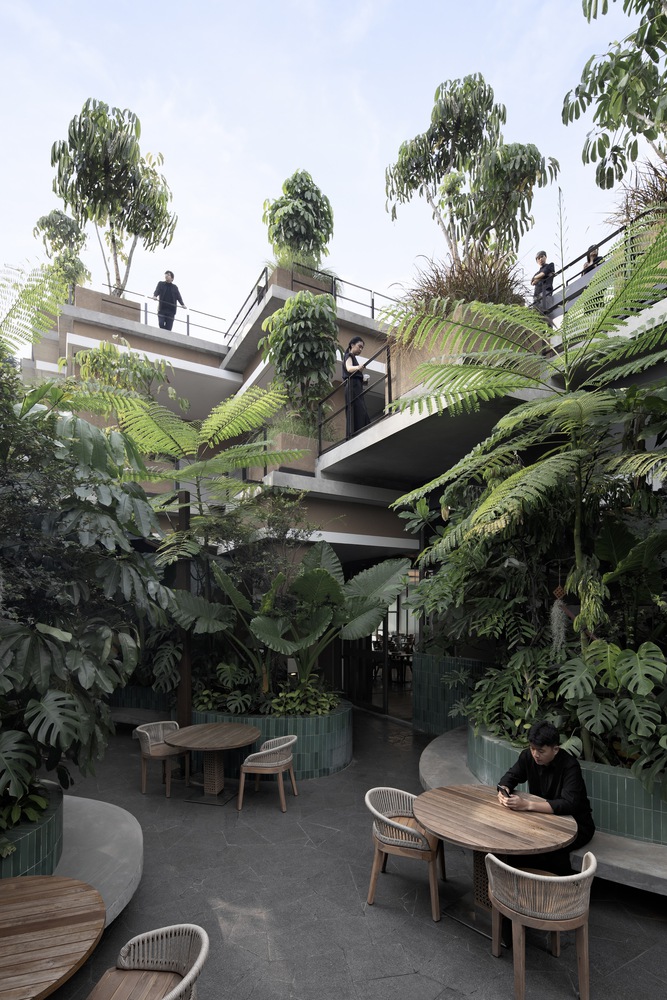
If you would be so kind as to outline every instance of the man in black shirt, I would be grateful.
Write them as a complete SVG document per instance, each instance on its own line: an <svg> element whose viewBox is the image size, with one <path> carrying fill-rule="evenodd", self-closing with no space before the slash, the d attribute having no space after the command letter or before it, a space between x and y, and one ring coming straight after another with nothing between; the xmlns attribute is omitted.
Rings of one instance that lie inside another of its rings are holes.
<svg viewBox="0 0 667 1000"><path fill-rule="evenodd" d="M172 329L178 303L185 308L185 305L180 294L178 287L173 283L174 275L172 271L165 271L165 280L158 283L152 298L159 300L158 311L158 322L161 329L171 330Z"/></svg>
<svg viewBox="0 0 667 1000"><path fill-rule="evenodd" d="M545 251L540 251L536 256L536 261L538 265L538 270L531 280L531 283L534 288L534 301L535 307L545 314L550 310L553 304L553 284L555 269L554 263L547 263L547 255Z"/></svg>
<svg viewBox="0 0 667 1000"><path fill-rule="evenodd" d="M504 788L508 794L498 793L498 800L504 807L519 811L530 811L573 816L577 824L577 835L573 843L561 850L541 855L509 858L509 863L516 867L539 867L559 875L572 873L568 852L589 842L596 831L584 781L578 761L559 748L559 732L550 722L537 722L530 728L529 737L530 748L523 751L516 762L499 781L499 789ZM542 797L542 801L532 800L514 793L515 786L528 782L529 793Z"/></svg>

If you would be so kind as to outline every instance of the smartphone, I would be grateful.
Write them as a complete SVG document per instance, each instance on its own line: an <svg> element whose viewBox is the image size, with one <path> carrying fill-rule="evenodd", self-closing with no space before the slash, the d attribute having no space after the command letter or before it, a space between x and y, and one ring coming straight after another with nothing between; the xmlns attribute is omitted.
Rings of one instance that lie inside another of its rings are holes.
<svg viewBox="0 0 667 1000"><path fill-rule="evenodd" d="M509 797L511 793L509 791L505 786L497 785L497 791L501 793L504 797Z"/></svg>

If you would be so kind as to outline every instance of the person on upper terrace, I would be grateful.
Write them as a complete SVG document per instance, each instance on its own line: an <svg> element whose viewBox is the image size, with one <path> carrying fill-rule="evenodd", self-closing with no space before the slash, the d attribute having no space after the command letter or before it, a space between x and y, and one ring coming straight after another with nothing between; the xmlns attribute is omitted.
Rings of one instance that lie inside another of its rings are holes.
<svg viewBox="0 0 667 1000"><path fill-rule="evenodd" d="M531 283L534 289L534 305L543 313L547 313L551 308L553 304L553 284L555 269L554 263L547 263L547 255L545 251L540 251L536 256L536 261L538 265L538 270L531 280Z"/></svg>
<svg viewBox="0 0 667 1000"><path fill-rule="evenodd" d="M185 308L185 306L178 288L174 283L174 273L169 270L165 272L165 280L158 283L153 294L153 299L158 299L158 320L160 329L172 330L174 320L178 303Z"/></svg>
<svg viewBox="0 0 667 1000"><path fill-rule="evenodd" d="M581 272L582 276L591 271L601 264L604 258L599 255L599 250L597 245L591 245L588 249L586 263Z"/></svg>
<svg viewBox="0 0 667 1000"><path fill-rule="evenodd" d="M346 417L346 437L348 438L358 431L369 425L370 421L364 396L364 385L369 381L369 375L364 371L366 362L359 363L358 358L364 348L364 340L358 336L350 341L344 355L342 369L342 376L345 387Z"/></svg>

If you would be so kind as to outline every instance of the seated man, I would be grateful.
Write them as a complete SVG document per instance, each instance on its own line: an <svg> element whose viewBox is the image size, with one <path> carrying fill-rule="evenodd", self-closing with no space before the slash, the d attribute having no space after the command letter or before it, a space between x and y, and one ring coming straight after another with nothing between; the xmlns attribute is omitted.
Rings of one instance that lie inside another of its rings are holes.
<svg viewBox="0 0 667 1000"><path fill-rule="evenodd" d="M535 722L529 732L529 748L521 752L517 761L500 780L499 789L505 788L507 794L498 791L498 800L504 807L515 810L570 815L576 820L578 831L574 842L561 850L539 855L512 856L507 859L513 867L538 868L560 875L572 874L569 858L570 851L589 842L596 830L580 766L576 759L560 749L558 730L550 722ZM513 793L516 786L528 782L528 792L541 797L545 801L535 801Z"/></svg>

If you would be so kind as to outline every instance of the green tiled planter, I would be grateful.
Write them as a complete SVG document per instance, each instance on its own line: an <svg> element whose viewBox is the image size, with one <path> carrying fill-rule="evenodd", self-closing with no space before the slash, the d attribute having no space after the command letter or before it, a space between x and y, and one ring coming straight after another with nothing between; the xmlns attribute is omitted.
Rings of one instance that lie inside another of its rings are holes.
<svg viewBox="0 0 667 1000"><path fill-rule="evenodd" d="M649 794L628 769L593 763L581 760L580 762L597 829L603 832L661 844L667 844L667 803L661 797L659 785L654 786L654 792ZM481 731L476 736L473 727L468 728L468 766L480 781L486 784L494 784L516 759L518 751L508 743Z"/></svg>
<svg viewBox="0 0 667 1000"><path fill-rule="evenodd" d="M461 699L465 693L461 687L448 688L443 682L443 677L450 672L464 668L470 670L474 677L480 676L488 664L472 659L446 657L415 653L412 660L412 669L413 681L412 685L413 729L437 736L462 725L466 720L460 715L450 717L449 713L452 705Z"/></svg>
<svg viewBox="0 0 667 1000"><path fill-rule="evenodd" d="M23 823L5 834L6 838L15 844L16 850L6 858L0 858L0 878L7 878L24 875L52 875L61 857L63 842L63 793L59 785L49 781L43 783L48 792L50 804L37 822L31 823Z"/></svg>
<svg viewBox="0 0 667 1000"><path fill-rule="evenodd" d="M292 734L298 737L294 757L294 769L297 780L301 779L321 777L336 773L348 766L352 758L352 705L343 701L335 710L325 716L284 717L234 715L212 712L192 711L192 723L229 722L242 723L257 727L261 733L257 746L229 752L225 756L225 773L237 778L240 764L247 754L256 749L262 741L284 735ZM195 754L194 767L199 766L196 758L201 755Z"/></svg>

